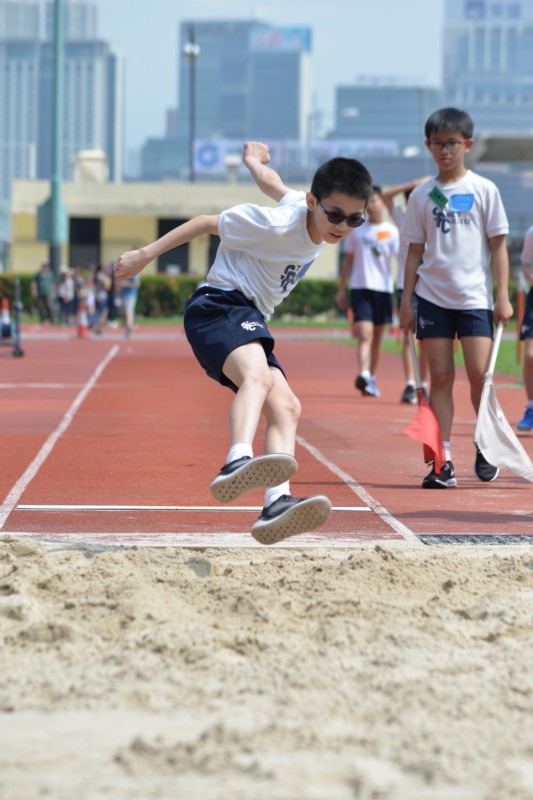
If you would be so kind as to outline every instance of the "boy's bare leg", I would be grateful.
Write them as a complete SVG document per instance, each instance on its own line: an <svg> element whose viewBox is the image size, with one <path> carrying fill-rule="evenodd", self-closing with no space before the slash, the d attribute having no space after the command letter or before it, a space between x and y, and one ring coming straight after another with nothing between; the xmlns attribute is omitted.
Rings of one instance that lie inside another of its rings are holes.
<svg viewBox="0 0 533 800"><path fill-rule="evenodd" d="M284 376L279 369L270 369L274 378L274 385L265 402L263 409L267 422L264 449L264 453L285 453L294 454L295 450L296 431L301 412L301 406L300 402L289 386Z"/></svg>
<svg viewBox="0 0 533 800"><path fill-rule="evenodd" d="M359 373L365 372L371 373L371 352L374 335L374 324L370 321L363 320L355 323L354 328L355 335L358 341L357 348L357 355L359 366Z"/></svg>
<svg viewBox="0 0 533 800"><path fill-rule="evenodd" d="M270 370L262 345L256 341L233 350L224 363L224 374L239 387L230 409L230 433L231 445L249 445L249 453L231 459L230 463L225 465L210 485L210 493L220 502L228 502L253 488L266 488L284 484L297 469L297 464L294 458L295 423L288 425L288 434L271 436L271 443L273 447L288 448L267 452L262 456L251 458L252 447L260 416L268 396L279 383L275 373L283 377L279 370ZM287 409L291 406L290 399L293 393L288 390L286 402ZM293 403L297 420L300 406ZM278 422L278 430L283 430Z"/></svg>
<svg viewBox="0 0 533 800"><path fill-rule="evenodd" d="M453 340L441 338L426 338L423 343L427 357L431 383L430 394L430 404L434 412L440 427L442 438L445 442L450 440L454 412L453 395L453 386L455 375Z"/></svg>
<svg viewBox="0 0 533 800"><path fill-rule="evenodd" d="M491 351L492 341L487 337L462 337L461 342L467 375L469 380L471 401L476 414L478 414L484 380L484 375L487 369Z"/></svg>
<svg viewBox="0 0 533 800"><path fill-rule="evenodd" d="M384 329L384 325L373 325L373 336L370 351L370 375L376 375L381 353L381 345Z"/></svg>

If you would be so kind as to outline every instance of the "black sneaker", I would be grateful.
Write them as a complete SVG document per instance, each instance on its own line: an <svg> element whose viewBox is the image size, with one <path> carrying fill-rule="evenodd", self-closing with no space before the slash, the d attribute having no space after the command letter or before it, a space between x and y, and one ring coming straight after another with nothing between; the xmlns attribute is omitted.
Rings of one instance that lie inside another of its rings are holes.
<svg viewBox="0 0 533 800"><path fill-rule="evenodd" d="M277 543L291 536L313 530L324 524L330 515L332 507L328 498L323 495L318 495L307 498L296 498L289 495L283 495L267 507L263 508L261 515L252 528L251 532L253 537L262 544L268 545Z"/></svg>
<svg viewBox="0 0 533 800"><path fill-rule="evenodd" d="M440 474L436 474L434 462L430 462L432 466L431 470L425 477L422 483L422 488L427 489L443 489L456 487L457 485L454 468L452 462L448 460L441 470Z"/></svg>
<svg viewBox="0 0 533 800"><path fill-rule="evenodd" d="M476 446L476 456L474 466L474 471L479 480L486 482L490 482L496 479L499 473L499 468L492 465L487 461L480 450Z"/></svg>
<svg viewBox="0 0 533 800"><path fill-rule="evenodd" d="M288 480L297 470L297 462L293 457L287 454L272 454L252 458L245 456L235 460L225 465L211 484L209 489L213 497L220 502L227 503L244 493L255 488L266 488L278 485Z"/></svg>
<svg viewBox="0 0 533 800"><path fill-rule="evenodd" d="M400 401L401 403L416 404L418 400L416 388L412 384L407 384L404 390Z"/></svg>

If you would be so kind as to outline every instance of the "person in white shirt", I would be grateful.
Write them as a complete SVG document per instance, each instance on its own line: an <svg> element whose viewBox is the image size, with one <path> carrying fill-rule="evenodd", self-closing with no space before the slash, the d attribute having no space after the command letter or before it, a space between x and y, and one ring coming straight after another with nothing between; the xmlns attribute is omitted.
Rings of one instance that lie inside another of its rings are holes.
<svg viewBox="0 0 533 800"><path fill-rule="evenodd" d="M187 304L184 320L185 333L196 357L209 376L236 393L230 409L230 447L225 465L210 485L211 494L221 502L228 502L252 488L266 487L265 506L251 533L262 544L271 544L292 535L317 528L328 519L332 505L324 494L304 499L290 496L289 477L298 469L295 458L296 434L301 406L273 352L274 340L266 325L275 308L306 273L325 245L339 243L356 227L363 223L372 185L368 171L358 160L340 157L329 160L316 171L309 192L292 191L267 164L270 160L268 146L260 142L245 142L242 159L261 191L278 204L270 208L249 203L237 206L218 214L197 216L142 249L123 253L114 268L119 281L139 273L148 263L166 251L204 234L219 235L221 242L204 284L197 288ZM266 418L265 455L253 458L253 443L262 412Z"/></svg>
<svg viewBox="0 0 533 800"><path fill-rule="evenodd" d="M400 246L398 256L398 266L396 278L396 295L397 309L401 304L405 266L408 250L408 243L402 236L402 231L406 210L406 205L414 188L430 179L431 175L407 182L383 188L381 194L382 198L389 213L400 233ZM408 335L404 333L402 344L402 362L405 379L405 386L400 399L401 403L417 404L418 400L416 388L415 372L411 352ZM419 347L419 369L423 393L428 399L428 371L427 360L423 347ZM394 202L395 197L403 195L405 202L405 206ZM416 314L416 295L413 295L414 310Z"/></svg>
<svg viewBox="0 0 533 800"><path fill-rule="evenodd" d="M392 260L398 255L400 238L397 227L384 219L384 207L380 187L374 186L367 208L367 221L348 236L344 243L340 277L336 301L340 309L347 309L346 288L348 283L350 295L350 305L353 315L353 333L357 341L358 374L355 379L355 386L364 396L379 397L380 393L376 383L376 376L381 350L381 343L385 325L392 322L393 277Z"/></svg>
<svg viewBox="0 0 533 800"><path fill-rule="evenodd" d="M400 325L405 332L415 329L415 316L412 303L415 288L418 299L416 322L416 337L424 340L430 375L430 403L440 427L447 462L441 471L433 464L421 487L444 489L456 486L455 470L451 458L450 439L453 419L454 351L454 340L457 334L461 342L473 408L477 417L485 373L490 355L494 324L507 324L513 313L508 291L509 264L506 243L508 222L498 189L492 182L467 169L463 160L473 144L473 121L466 112L455 108L445 108L434 112L425 124L426 144L438 167L438 176L414 189L409 199L402 234L409 244L400 314ZM499 470L487 462L480 450L476 448L474 472L481 481L493 481ZM493 280L496 285L496 297L493 301Z"/></svg>
<svg viewBox="0 0 533 800"><path fill-rule="evenodd" d="M522 269L526 279L530 285L525 307L524 314L520 327L520 339L525 342L523 370L523 375L527 401L526 409L523 417L517 425L518 431L531 431L533 427L533 225L526 233L521 254L521 261Z"/></svg>

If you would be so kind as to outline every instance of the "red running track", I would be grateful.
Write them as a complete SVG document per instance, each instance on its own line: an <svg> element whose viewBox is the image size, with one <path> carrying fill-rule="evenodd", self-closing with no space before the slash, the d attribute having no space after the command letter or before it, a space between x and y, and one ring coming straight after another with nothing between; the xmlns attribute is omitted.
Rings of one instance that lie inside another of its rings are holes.
<svg viewBox="0 0 533 800"><path fill-rule="evenodd" d="M194 360L181 331L165 329L140 330L131 341L110 333L103 339L79 340L67 331L44 337L23 336L24 359L0 359L0 533L25 535L51 542L119 544L181 544L189 546L260 546L247 534L263 502L263 491L252 492L227 506L216 505L207 488L224 461L228 447L227 416L232 394L207 378ZM345 546L382 542L438 543L451 542L480 543L529 541L533 534L533 485L505 472L492 484L482 484L474 477L472 436L475 423L464 370L457 369L453 454L459 485L456 490L424 491L419 487L426 471L421 446L401 433L417 409L398 402L404 384L399 356L383 354L379 374L381 398L363 398L353 387L356 353L336 331L300 333L286 329L278 332L276 352L304 406L296 453L300 469L291 482L292 494L304 496L325 491L336 510L321 530L298 537L281 546ZM522 415L524 402L523 388L497 375L494 381L499 402L512 425ZM527 452L533 457L533 434L520 438ZM255 450L261 453L261 432Z"/></svg>

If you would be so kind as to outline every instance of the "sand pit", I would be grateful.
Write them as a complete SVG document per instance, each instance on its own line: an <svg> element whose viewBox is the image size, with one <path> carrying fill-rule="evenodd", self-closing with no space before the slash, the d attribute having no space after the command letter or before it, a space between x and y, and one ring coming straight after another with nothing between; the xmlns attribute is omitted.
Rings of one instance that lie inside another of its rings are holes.
<svg viewBox="0 0 533 800"><path fill-rule="evenodd" d="M0 797L4 800L182 799L191 800L492 800L529 800L533 795L533 553L525 547L372 547L334 551L266 549L214 550L79 548L56 547L6 536L0 540Z"/></svg>

